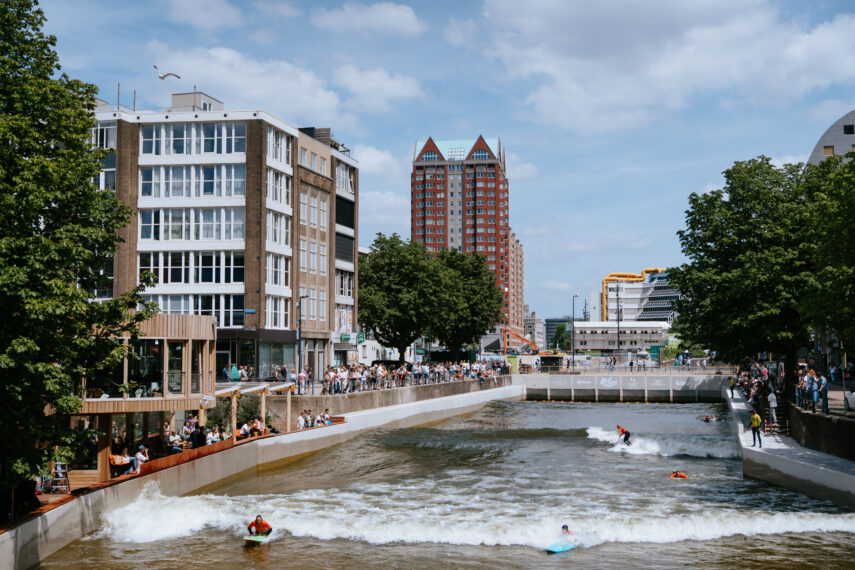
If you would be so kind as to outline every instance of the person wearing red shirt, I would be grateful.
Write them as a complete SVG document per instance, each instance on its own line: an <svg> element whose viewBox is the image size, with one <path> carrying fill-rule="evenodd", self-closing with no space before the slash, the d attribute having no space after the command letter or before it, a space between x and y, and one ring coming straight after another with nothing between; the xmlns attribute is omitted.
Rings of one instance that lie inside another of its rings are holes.
<svg viewBox="0 0 855 570"><path fill-rule="evenodd" d="M271 525L262 519L261 515L258 515L253 522L248 525L248 529L251 535L269 535L272 531Z"/></svg>

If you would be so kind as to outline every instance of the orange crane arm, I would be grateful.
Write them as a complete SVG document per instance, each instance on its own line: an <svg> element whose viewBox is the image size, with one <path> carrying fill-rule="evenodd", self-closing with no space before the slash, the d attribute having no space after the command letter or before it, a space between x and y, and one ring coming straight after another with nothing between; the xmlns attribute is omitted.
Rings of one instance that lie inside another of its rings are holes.
<svg viewBox="0 0 855 570"><path fill-rule="evenodd" d="M648 274L659 273L664 273L668 270L664 268L644 268L641 274L625 273L610 273L602 280L602 305L601 309L604 321L608 321L607 300L607 287L608 283L625 282L643 282Z"/></svg>
<svg viewBox="0 0 855 570"><path fill-rule="evenodd" d="M504 353L507 354L508 343L509 339L508 337L512 336L517 339L522 341L531 346L534 352L537 353L538 349L536 345L530 340L511 331L505 327L503 327L503 335Z"/></svg>

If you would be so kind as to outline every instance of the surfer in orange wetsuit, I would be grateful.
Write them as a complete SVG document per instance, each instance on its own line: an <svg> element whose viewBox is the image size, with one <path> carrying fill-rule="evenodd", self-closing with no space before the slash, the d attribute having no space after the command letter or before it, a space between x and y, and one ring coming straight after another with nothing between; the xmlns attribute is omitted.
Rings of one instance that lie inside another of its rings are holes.
<svg viewBox="0 0 855 570"><path fill-rule="evenodd" d="M687 479L688 477L685 473L678 471L674 471L669 477L674 478Z"/></svg>
<svg viewBox="0 0 855 570"><path fill-rule="evenodd" d="M562 526L561 529L563 535L572 535L573 533L569 528L566 524Z"/></svg>
<svg viewBox="0 0 855 570"><path fill-rule="evenodd" d="M631 435L629 431L624 428L620 425L616 425L619 432L619 442L621 437L626 445L631 445L630 438Z"/></svg>
<svg viewBox="0 0 855 570"><path fill-rule="evenodd" d="M259 514L255 520L248 525L248 529L251 535L262 535L267 536L272 532L272 528L270 524L265 521Z"/></svg>

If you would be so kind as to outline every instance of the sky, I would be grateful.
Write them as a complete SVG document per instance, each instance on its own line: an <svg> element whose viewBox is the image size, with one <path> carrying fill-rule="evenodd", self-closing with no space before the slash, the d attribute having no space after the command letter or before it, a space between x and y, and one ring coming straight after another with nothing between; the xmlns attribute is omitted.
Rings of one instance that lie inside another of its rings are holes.
<svg viewBox="0 0 855 570"><path fill-rule="evenodd" d="M101 98L114 103L120 83L122 104L131 105L135 89L137 108L167 108L170 93L199 89L223 101L229 110L266 110L291 125L329 127L360 163L359 244L369 246L377 232L410 236L410 179L415 140L500 137L507 154L511 225L525 247L525 302L542 318L569 314L574 293L577 315L606 274L677 265L684 262L676 232L683 227L689 195L722 187L722 172L735 162L766 154L777 163L802 162L831 123L855 107L855 3L844 1L695 0L529 1L510 0L405 2L186 0L45 0L46 32L56 35L63 72L99 86ZM158 81L152 66L181 75L181 80Z"/></svg>

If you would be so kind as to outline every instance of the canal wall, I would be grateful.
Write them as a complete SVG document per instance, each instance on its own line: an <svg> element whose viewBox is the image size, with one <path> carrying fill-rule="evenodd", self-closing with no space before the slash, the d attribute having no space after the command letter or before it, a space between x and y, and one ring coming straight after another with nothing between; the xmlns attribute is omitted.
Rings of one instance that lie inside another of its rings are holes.
<svg viewBox="0 0 855 570"><path fill-rule="evenodd" d="M178 496L198 491L225 479L258 470L268 469L343 442L373 429L410 427L427 424L475 411L492 400L523 400L525 391L524 385L509 385L442 397L347 413L346 423L249 441L219 452L157 472L128 479L98 489L70 500L42 514L0 534L0 568L30 568L66 545L98 529L103 515L136 501L148 485L157 484L161 493L170 496ZM389 392L411 390L411 388L400 388Z"/></svg>
<svg viewBox="0 0 855 570"><path fill-rule="evenodd" d="M331 415L340 415L355 412L428 400L481 391L511 385L511 376L500 376L492 379L478 380L468 380L411 386L404 388L385 389L334 395L291 395L291 406L292 430L296 428L296 417L304 409L312 410L313 415L328 408ZM281 395L268 395L267 400L267 412L274 416L274 424L285 426L288 397Z"/></svg>
<svg viewBox="0 0 855 570"><path fill-rule="evenodd" d="M590 402L641 402L652 403L717 402L721 401L721 388L727 381L727 377L722 375L657 374L653 373L633 374L601 374L535 374L513 375L512 383L526 386L526 400L548 400Z"/></svg>
<svg viewBox="0 0 855 570"><path fill-rule="evenodd" d="M789 434L802 446L839 457L855 461L855 419L837 415L826 415L819 412L813 413L791 404L788 406ZM817 404L817 410L821 406Z"/></svg>
<svg viewBox="0 0 855 570"><path fill-rule="evenodd" d="M818 498L849 506L855 507L855 462L803 447L795 440L786 436L762 436L764 448L751 447L752 435L749 427L750 406L739 389L731 399L729 389L722 387L722 396L729 406L732 413L734 428L739 441L742 457L743 476L767 482Z"/></svg>

